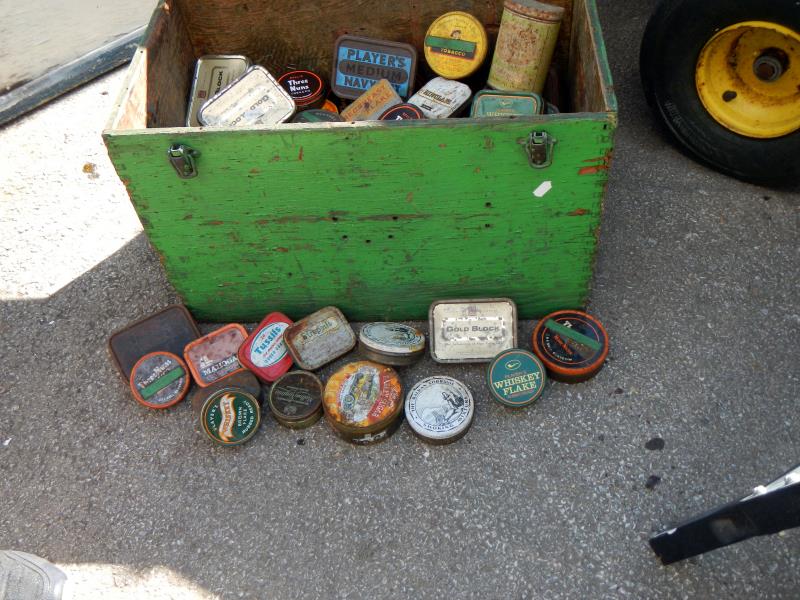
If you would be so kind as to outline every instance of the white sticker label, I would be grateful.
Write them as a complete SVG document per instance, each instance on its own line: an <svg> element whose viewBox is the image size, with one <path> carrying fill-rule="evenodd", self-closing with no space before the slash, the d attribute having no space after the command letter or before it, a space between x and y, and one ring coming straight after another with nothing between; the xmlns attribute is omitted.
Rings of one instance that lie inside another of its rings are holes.
<svg viewBox="0 0 800 600"><path fill-rule="evenodd" d="M283 333L289 325L283 322L276 322L268 325L263 329L259 333L254 339L250 349L250 360L256 367L263 368L269 367L278 363L286 356L288 351L283 340Z"/></svg>

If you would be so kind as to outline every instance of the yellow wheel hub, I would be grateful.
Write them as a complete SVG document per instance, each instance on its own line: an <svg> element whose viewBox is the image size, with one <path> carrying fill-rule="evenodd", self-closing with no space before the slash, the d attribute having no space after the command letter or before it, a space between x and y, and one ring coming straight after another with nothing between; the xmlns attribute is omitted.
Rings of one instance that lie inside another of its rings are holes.
<svg viewBox="0 0 800 600"><path fill-rule="evenodd" d="M696 66L695 81L699 96L705 108L716 121L728 129L745 136L757 138L773 138L783 136L800 129L800 34L791 29L770 22L748 21L729 26L716 34L702 49Z"/></svg>

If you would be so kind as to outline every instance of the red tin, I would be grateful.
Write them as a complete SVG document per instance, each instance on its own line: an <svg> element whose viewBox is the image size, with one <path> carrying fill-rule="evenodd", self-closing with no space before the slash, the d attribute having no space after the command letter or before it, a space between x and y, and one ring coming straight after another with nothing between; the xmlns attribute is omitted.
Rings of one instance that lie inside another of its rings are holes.
<svg viewBox="0 0 800 600"><path fill-rule="evenodd" d="M229 324L206 335L188 344L184 350L184 357L191 373L200 387L206 387L229 376L247 370L238 360L238 350L248 336L246 329L241 324Z"/></svg>
<svg viewBox="0 0 800 600"><path fill-rule="evenodd" d="M266 316L240 347L238 353L239 362L255 374L261 381L269 383L273 382L279 378L291 368L293 361L283 340L283 332L294 322L281 312L273 312Z"/></svg>

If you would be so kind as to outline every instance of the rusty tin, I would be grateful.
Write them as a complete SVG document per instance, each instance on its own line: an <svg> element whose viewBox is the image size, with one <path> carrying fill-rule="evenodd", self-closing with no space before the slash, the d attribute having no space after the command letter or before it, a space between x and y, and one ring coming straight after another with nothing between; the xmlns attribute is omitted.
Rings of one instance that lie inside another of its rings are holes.
<svg viewBox="0 0 800 600"><path fill-rule="evenodd" d="M413 97L409 99L409 103L419 107L426 117L432 119L439 119L451 117L458 114L466 105L471 96L471 89L466 84L441 77L436 77L423 86Z"/></svg>
<svg viewBox="0 0 800 600"><path fill-rule="evenodd" d="M509 91L532 91L540 94L544 87L553 53L555 49L561 22L564 15L564 8L531 0L506 0L487 84L494 89Z"/></svg>
<svg viewBox="0 0 800 600"><path fill-rule="evenodd" d="M318 109L309 109L299 113L292 119L291 123L309 123L332 122L343 122L344 120L339 114L328 110Z"/></svg>
<svg viewBox="0 0 800 600"><path fill-rule="evenodd" d="M199 413L203 406L210 396L221 389L230 388L235 388L240 389L250 394L263 404L265 393L260 381L250 371L242 371L223 379L207 387L203 387L195 386L189 394L189 401L194 412Z"/></svg>
<svg viewBox="0 0 800 600"><path fill-rule="evenodd" d="M508 92L489 90L482 90L475 95L473 102L470 116L474 118L503 117L530 116L542 114L545 103L539 95L532 92Z"/></svg>
<svg viewBox="0 0 800 600"><path fill-rule="evenodd" d="M258 399L246 390L236 387L223 387L210 395L203 404L200 413L200 421L202 429L209 438L216 443L225 446L231 446L243 444L254 436L261 424L261 412Z"/></svg>
<svg viewBox="0 0 800 600"><path fill-rule="evenodd" d="M459 10L440 15L428 28L424 42L424 55L429 66L436 74L449 79L461 79L469 76L477 71L485 60L489 45L487 33L482 23L471 14Z"/></svg>
<svg viewBox="0 0 800 600"><path fill-rule="evenodd" d="M277 80L280 85L287 91L294 101L297 107L298 111L315 108L319 108L324 104L328 92L328 88L327 84L322 77L312 71L304 70L294 70L283 74Z"/></svg>
<svg viewBox="0 0 800 600"><path fill-rule="evenodd" d="M424 354L425 346L425 336L423 332L413 327L401 323L377 322L364 325L359 332L359 352L368 359L381 364L396 366L406 366L414 363Z"/></svg>
<svg viewBox="0 0 800 600"><path fill-rule="evenodd" d="M555 380L567 383L578 383L593 378L602 368L609 352L609 337L601 322L587 313L576 310L562 310L550 314L541 319L534 330L532 337L533 351L544 364L550 377Z"/></svg>
<svg viewBox="0 0 800 600"><path fill-rule="evenodd" d="M343 355L352 350L356 343L356 337L348 321L338 308L330 306L318 311L291 325L284 332L284 342L297 365L304 370L313 371Z"/></svg>
<svg viewBox="0 0 800 600"><path fill-rule="evenodd" d="M185 397L191 382L191 376L183 360L174 354L167 352L160 351L146 354L133 367L130 378L130 387L135 399L141 404L149 408L158 409L165 409L178 403Z"/></svg>
<svg viewBox="0 0 800 600"><path fill-rule="evenodd" d="M257 65L248 69L242 76L235 80L199 110L198 119L203 126L223 126L227 127L261 125L275 125L289 120L295 112L296 108L294 100L266 69Z"/></svg>
<svg viewBox="0 0 800 600"><path fill-rule="evenodd" d="M271 387L268 399L269 406L275 418L280 424L293 429L302 429L313 425L322 415L322 400L324 387L320 380L313 374L305 371L293 371L283 375Z"/></svg>
<svg viewBox="0 0 800 600"><path fill-rule="evenodd" d="M378 82L340 113L343 120L350 121L376 120L389 108L397 104L401 103L401 98L387 80L383 79Z"/></svg>
<svg viewBox="0 0 800 600"><path fill-rule="evenodd" d="M246 369L239 361L237 352L248 336L246 329L240 324L229 324L188 344L185 348L183 354L190 371L199 386L206 387L226 377Z"/></svg>
<svg viewBox="0 0 800 600"><path fill-rule="evenodd" d="M108 340L108 348L113 363L127 383L130 379L131 370L138 360L147 354L158 351L164 351L180 356L187 344L200 337L200 332L192 316L183 305L173 305L114 332Z"/></svg>
<svg viewBox="0 0 800 600"><path fill-rule="evenodd" d="M412 120L425 119L426 117L420 108L410 103L402 103L391 107L384 112L378 119L391 121L398 120Z"/></svg>
<svg viewBox="0 0 800 600"><path fill-rule="evenodd" d="M399 424L399 418L403 411L402 387L397 373L390 367L367 361L358 361L344 366L331 376L325 387L323 405L326 420L340 437L355 444L365 445L381 441L393 433Z"/></svg>
<svg viewBox="0 0 800 600"><path fill-rule="evenodd" d="M517 314L515 302L506 298L459 300L445 300L434 302L429 309L430 343L431 357L437 362L450 363L489 362L502 351L517 346Z"/></svg>
<svg viewBox="0 0 800 600"><path fill-rule="evenodd" d="M293 321L280 312L274 312L267 315L256 327L238 349L238 358L240 363L256 375L261 381L268 382L275 381L290 369L292 365L292 359L283 341L283 333Z"/></svg>
<svg viewBox="0 0 800 600"><path fill-rule="evenodd" d="M244 56L238 55L206 55L199 58L196 62L189 103L187 112L186 125L190 127L195 127L200 125L197 115L203 105L245 72L251 65L250 60Z"/></svg>
<svg viewBox="0 0 800 600"><path fill-rule="evenodd" d="M415 79L417 63L417 53L415 48L409 44L350 35L346 34L339 37L335 43L332 88L336 95L345 99L356 99L380 80L387 80L399 96L407 99L411 94Z"/></svg>
<svg viewBox="0 0 800 600"><path fill-rule="evenodd" d="M470 390L461 382L453 378L441 375L426 378L415 384L408 393L405 402L405 413L406 419L413 433L425 441L435 445L442 445L454 442L463 437L471 426L474 415L474 401Z"/></svg>

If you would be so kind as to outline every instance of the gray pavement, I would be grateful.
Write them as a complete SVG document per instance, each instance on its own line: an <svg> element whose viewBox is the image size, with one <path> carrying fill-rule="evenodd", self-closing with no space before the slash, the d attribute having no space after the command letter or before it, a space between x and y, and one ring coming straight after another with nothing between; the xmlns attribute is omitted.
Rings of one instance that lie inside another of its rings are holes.
<svg viewBox="0 0 800 600"><path fill-rule="evenodd" d="M661 567L647 546L648 536L671 522L737 497L800 462L800 373L796 340L800 334L799 257L800 194L746 185L698 166L665 142L647 111L637 78L638 41L653 2L602 2L601 15L621 108L590 309L605 322L613 343L607 366L593 381L577 385L553 384L535 407L516 413L489 400L480 366L437 366L428 359L400 373L407 384L433 372L455 375L477 392L476 424L462 441L449 447L427 447L404 427L384 444L358 449L336 439L322 422L303 432L288 431L269 418L252 442L233 450L213 447L197 429L188 403L162 414L138 407L113 369L104 345L111 331L177 300L144 236L98 138L123 75L119 71L1 130L0 315L0 546L41 555L86 578L90 572L128 597L311 598L797 598L800 593L800 530L746 542L670 567ZM533 323L524 323L520 339L528 339Z"/></svg>

